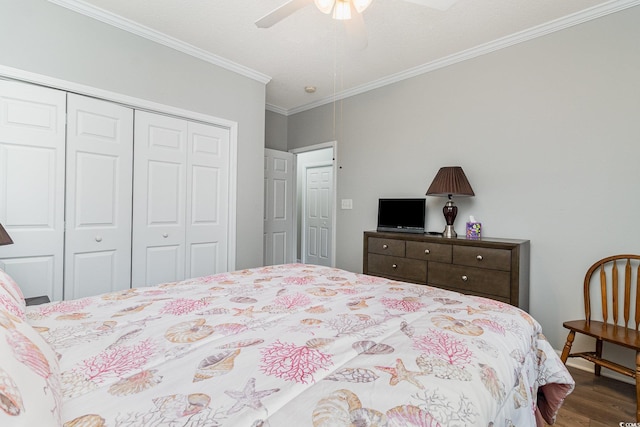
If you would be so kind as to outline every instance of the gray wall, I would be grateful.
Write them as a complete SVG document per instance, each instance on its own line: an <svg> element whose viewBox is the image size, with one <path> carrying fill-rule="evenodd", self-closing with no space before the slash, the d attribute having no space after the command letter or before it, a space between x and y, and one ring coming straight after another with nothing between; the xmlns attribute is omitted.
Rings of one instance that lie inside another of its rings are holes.
<svg viewBox="0 0 640 427"><path fill-rule="evenodd" d="M265 110L265 84L256 81L73 12L43 0L0 0L0 64L64 80L238 122L237 232L236 267L243 268L262 265L263 203L263 161Z"/></svg>
<svg viewBox="0 0 640 427"><path fill-rule="evenodd" d="M265 147L276 150L287 151L287 117L281 114L280 114L267 110L265 112L266 116L265 125Z"/></svg>
<svg viewBox="0 0 640 427"><path fill-rule="evenodd" d="M339 172L337 178L338 199L353 198L353 210L337 211L337 267L355 271L362 270L362 232L376 227L377 199L381 197L423 196L440 166L462 165L477 196L455 200L460 210L455 228L462 233L469 214L483 223L484 236L531 239L530 311L542 324L546 335L557 350L562 348L566 335L561 322L583 316L581 287L585 271L595 260L614 253L640 253L640 228L637 221L640 210L640 120L640 6L626 10L342 101L337 131ZM331 104L288 117L288 149L334 140ZM441 231L444 227L441 198L428 197L427 229Z"/></svg>

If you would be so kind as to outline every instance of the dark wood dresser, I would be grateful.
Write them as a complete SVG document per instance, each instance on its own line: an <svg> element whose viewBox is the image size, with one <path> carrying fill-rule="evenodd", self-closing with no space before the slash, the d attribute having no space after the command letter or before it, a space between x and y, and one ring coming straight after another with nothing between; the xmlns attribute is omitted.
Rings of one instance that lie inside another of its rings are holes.
<svg viewBox="0 0 640 427"><path fill-rule="evenodd" d="M464 237L450 238L434 235L366 231L364 237L363 273L403 281L428 285L464 293L486 297L512 304L527 311L529 306L529 240L486 238L471 240Z"/></svg>

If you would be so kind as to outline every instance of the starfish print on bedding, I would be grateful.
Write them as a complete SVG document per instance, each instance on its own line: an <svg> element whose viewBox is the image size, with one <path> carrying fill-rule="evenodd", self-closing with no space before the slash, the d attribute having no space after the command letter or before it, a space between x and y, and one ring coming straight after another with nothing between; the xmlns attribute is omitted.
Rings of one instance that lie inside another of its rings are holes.
<svg viewBox="0 0 640 427"><path fill-rule="evenodd" d="M246 406L256 410L262 408L263 406L261 399L279 391L279 388L259 391L255 391L255 386L256 378L250 378L242 391L236 391L226 390L224 393L238 401L227 411L227 415L233 414L239 411Z"/></svg>
<svg viewBox="0 0 640 427"><path fill-rule="evenodd" d="M253 316L256 312L252 311L254 310L254 306L251 306L247 308L232 308L237 312L232 316L242 316L242 315L253 318Z"/></svg>
<svg viewBox="0 0 640 427"><path fill-rule="evenodd" d="M396 367L392 367L374 366L378 369L388 373L392 376L390 379L389 384L393 386L397 385L401 381L407 381L421 389L424 389L424 385L418 381L415 377L419 375L426 375L422 372L418 371L410 371L406 369L401 359L396 359Z"/></svg>

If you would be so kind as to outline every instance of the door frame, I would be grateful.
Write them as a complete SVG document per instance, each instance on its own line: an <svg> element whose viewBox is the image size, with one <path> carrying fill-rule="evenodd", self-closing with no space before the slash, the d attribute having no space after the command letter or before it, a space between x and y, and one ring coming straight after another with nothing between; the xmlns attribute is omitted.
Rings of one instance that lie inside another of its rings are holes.
<svg viewBox="0 0 640 427"><path fill-rule="evenodd" d="M315 167L324 165L333 167L333 172L332 206L331 257L331 266L335 268L336 262L336 240L337 198L337 145L337 141L335 140L299 148L288 150L296 156L296 171L298 165L297 154L332 148L332 162L328 163L309 165ZM303 229L299 234L298 221L297 213L294 217L294 223L296 239L296 245L301 240L301 248L304 248L305 243L305 234ZM301 182L296 181L296 190L294 196L294 202L297 210L298 203L297 196L299 187L306 188L306 178ZM306 208L305 203L302 203L302 213L301 217L304 222L305 213L304 210ZM301 262L304 262L304 251L301 249Z"/></svg>
<svg viewBox="0 0 640 427"><path fill-rule="evenodd" d="M34 84L96 98L121 104L135 109L173 116L229 129L230 133L228 218L228 236L227 259L228 271L236 270L237 210L237 193L238 123L233 121L146 100L77 83L6 66L0 64L0 78Z"/></svg>

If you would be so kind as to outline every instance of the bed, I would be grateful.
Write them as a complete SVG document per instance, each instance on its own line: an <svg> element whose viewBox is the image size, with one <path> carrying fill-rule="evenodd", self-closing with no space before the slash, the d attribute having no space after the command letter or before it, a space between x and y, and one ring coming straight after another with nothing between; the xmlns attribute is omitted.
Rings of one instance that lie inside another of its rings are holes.
<svg viewBox="0 0 640 427"><path fill-rule="evenodd" d="M5 426L224 426L532 426L553 423L558 409L575 383L542 333L540 325L523 310L497 301L320 266L291 264L244 270L79 299L26 307L18 285L5 274L0 275L0 362L0 425Z"/></svg>

